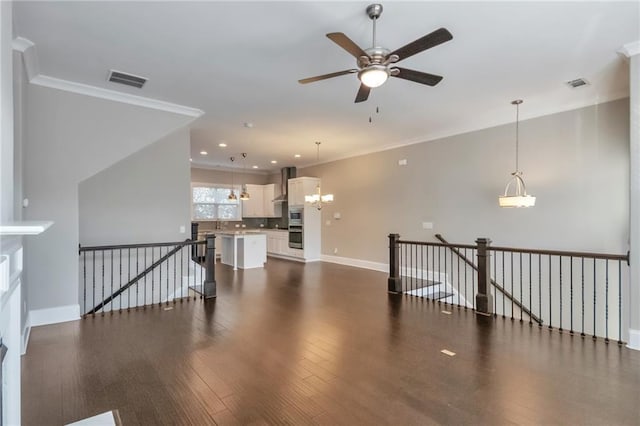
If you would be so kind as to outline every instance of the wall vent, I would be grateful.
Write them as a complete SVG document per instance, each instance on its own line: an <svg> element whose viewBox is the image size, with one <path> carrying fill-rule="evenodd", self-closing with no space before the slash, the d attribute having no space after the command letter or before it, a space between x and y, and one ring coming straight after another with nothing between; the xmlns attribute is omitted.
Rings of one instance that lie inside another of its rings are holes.
<svg viewBox="0 0 640 426"><path fill-rule="evenodd" d="M577 78L579 79L572 80L565 83L572 88L576 88L584 86L589 85L589 83L586 79L582 78Z"/></svg>
<svg viewBox="0 0 640 426"><path fill-rule="evenodd" d="M108 81L112 82L126 85L138 88L142 88L148 79L146 78L129 74L114 70L110 70Z"/></svg>

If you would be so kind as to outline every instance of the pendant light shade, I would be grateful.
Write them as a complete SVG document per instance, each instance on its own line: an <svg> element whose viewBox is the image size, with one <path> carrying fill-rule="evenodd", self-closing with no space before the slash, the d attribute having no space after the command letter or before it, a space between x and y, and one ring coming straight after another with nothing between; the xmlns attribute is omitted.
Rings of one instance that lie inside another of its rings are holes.
<svg viewBox="0 0 640 426"><path fill-rule="evenodd" d="M323 209L322 208L322 204L325 203L325 204L333 202L334 198L333 194L322 194L320 184L316 185L316 192L309 195L305 195L305 203L311 204L319 210ZM321 142L315 142L317 149L317 159L319 162L319 150Z"/></svg>
<svg viewBox="0 0 640 426"><path fill-rule="evenodd" d="M536 197L531 195L528 195L526 191L526 186L522 176L522 172L519 169L518 157L519 143L519 105L524 102L521 100L515 100L510 103L516 106L516 156L515 171L511 175L513 176L508 182L505 188L503 195L499 196L499 207L510 208L532 207L535 205Z"/></svg>

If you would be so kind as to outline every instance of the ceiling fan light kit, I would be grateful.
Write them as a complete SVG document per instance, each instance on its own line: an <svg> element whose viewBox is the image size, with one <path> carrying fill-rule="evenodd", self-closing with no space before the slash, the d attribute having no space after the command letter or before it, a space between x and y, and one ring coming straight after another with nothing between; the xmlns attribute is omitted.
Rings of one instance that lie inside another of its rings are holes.
<svg viewBox="0 0 640 426"><path fill-rule="evenodd" d="M371 4L366 9L366 13L373 22L372 47L364 50L343 33L338 32L326 34L327 37L354 57L358 68L341 71L298 80L301 85L357 72L357 76L361 83L355 99L356 103L366 101L370 93L370 89L378 87L385 83L389 77L395 77L431 86L438 84L444 77L436 75L398 67L392 65L402 60L428 49L451 40L453 37L447 29L443 28L438 29L392 52L384 47L377 46L376 39L376 23L384 9L381 4Z"/></svg>
<svg viewBox="0 0 640 426"><path fill-rule="evenodd" d="M524 102L521 100L515 100L510 103L516 106L516 164L515 171L510 175L514 176L508 181L503 195L499 197L499 206L505 208L521 208L532 207L535 205L536 197L528 194L527 195L525 182L522 177L522 173L519 169L518 159L519 141L519 106ZM514 193L510 194L509 191L513 185Z"/></svg>

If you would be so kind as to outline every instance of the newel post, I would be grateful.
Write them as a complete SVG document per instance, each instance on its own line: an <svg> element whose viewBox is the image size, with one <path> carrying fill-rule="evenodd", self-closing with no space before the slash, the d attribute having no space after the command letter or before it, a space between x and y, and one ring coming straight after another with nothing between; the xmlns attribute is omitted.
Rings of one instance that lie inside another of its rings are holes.
<svg viewBox="0 0 640 426"><path fill-rule="evenodd" d="M399 261L399 244L398 242L400 238L400 234L389 234L389 269L388 288L388 292L397 293L402 293L401 285Z"/></svg>
<svg viewBox="0 0 640 426"><path fill-rule="evenodd" d="M476 312L489 315L493 313L493 298L490 291L491 286L490 265L490 255L489 248L491 241L489 238L479 238L476 240L477 248L478 270L477 269L478 279L478 287L476 296Z"/></svg>
<svg viewBox="0 0 640 426"><path fill-rule="evenodd" d="M193 222L191 224L191 240L193 241L197 241L199 223ZM192 245L191 248L191 254L192 260L197 261L198 261L197 256L198 258L198 246L196 245Z"/></svg>
<svg viewBox="0 0 640 426"><path fill-rule="evenodd" d="M205 272L204 293L205 299L213 298L216 297L215 265L215 234L206 234L206 245L205 268Z"/></svg>

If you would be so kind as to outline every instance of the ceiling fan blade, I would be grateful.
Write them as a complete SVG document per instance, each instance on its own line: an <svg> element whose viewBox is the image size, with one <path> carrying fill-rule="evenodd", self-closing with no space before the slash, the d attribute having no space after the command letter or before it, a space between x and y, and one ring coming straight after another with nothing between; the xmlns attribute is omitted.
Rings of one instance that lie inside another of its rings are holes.
<svg viewBox="0 0 640 426"><path fill-rule="evenodd" d="M394 51L389 55L396 55L400 58L397 60L402 60L428 49L448 41L453 38L452 34L445 28L440 28Z"/></svg>
<svg viewBox="0 0 640 426"><path fill-rule="evenodd" d="M313 77L302 79L297 81L301 84L305 84L327 79L348 74L350 74L358 72L358 70L356 69L351 69L347 70L331 73Z"/></svg>
<svg viewBox="0 0 640 426"><path fill-rule="evenodd" d="M330 33L326 34L326 36L356 58L363 56L369 57L359 46L343 33L339 32L334 33Z"/></svg>
<svg viewBox="0 0 640 426"><path fill-rule="evenodd" d="M398 70L398 73L392 72L391 76L427 85L434 86L440 82L444 77L432 74L431 74L399 67L394 67L393 71L394 70Z"/></svg>
<svg viewBox="0 0 640 426"><path fill-rule="evenodd" d="M361 84L356 96L355 101L355 103L359 103L367 100L369 96L370 92L371 89L367 86L363 84Z"/></svg>

